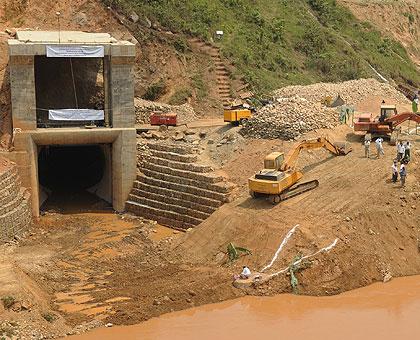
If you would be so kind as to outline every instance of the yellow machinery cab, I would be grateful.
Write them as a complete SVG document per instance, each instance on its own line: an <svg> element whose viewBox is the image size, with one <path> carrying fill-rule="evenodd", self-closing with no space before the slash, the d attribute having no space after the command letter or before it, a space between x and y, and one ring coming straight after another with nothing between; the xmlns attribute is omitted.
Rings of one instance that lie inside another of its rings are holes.
<svg viewBox="0 0 420 340"><path fill-rule="evenodd" d="M251 192L255 193L273 195L279 195L281 192L295 183L302 177L301 173L293 170L281 171L279 170L284 162L284 153L280 152L271 152L264 160L264 169L257 173L248 180L249 187Z"/></svg>
<svg viewBox="0 0 420 340"><path fill-rule="evenodd" d="M247 109L227 109L225 110L224 111L224 120L225 122L236 123L243 123L247 121L247 120L251 118L251 110Z"/></svg>

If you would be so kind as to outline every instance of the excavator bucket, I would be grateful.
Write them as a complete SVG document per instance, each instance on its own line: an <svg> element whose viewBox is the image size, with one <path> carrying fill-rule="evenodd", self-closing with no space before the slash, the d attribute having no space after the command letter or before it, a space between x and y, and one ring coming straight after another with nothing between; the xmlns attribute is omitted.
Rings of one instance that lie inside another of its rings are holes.
<svg viewBox="0 0 420 340"><path fill-rule="evenodd" d="M350 152L352 151L351 145L349 142L341 141L336 141L338 142L334 142L334 146L340 151L340 155L346 155Z"/></svg>

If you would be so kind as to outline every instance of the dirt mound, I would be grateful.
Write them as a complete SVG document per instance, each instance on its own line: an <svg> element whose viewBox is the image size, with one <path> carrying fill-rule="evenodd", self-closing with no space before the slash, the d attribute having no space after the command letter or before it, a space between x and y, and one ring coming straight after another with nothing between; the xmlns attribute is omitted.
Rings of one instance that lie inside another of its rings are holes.
<svg viewBox="0 0 420 340"><path fill-rule="evenodd" d="M288 86L274 91L274 97L277 98L292 97L297 95L308 100L312 103L320 103L327 97L334 99L339 95L347 105L353 105L357 107L357 104L363 101L368 97L377 96L391 100L397 103L408 103L407 98L388 83L382 83L374 79L371 78L365 79L352 80L340 83L317 83L305 86Z"/></svg>
<svg viewBox="0 0 420 340"><path fill-rule="evenodd" d="M334 109L329 108L316 104L306 99L296 95L289 98L277 98L274 103L265 106L255 114L241 131L243 135L257 138L272 139L276 138L285 139L292 139L297 137L304 133L317 129L324 128L331 128L339 124L339 117L338 112Z"/></svg>
<svg viewBox="0 0 420 340"><path fill-rule="evenodd" d="M135 105L136 121L137 124L146 124L150 123L150 115L153 113L177 113L177 120L179 125L186 124L196 120L197 116L195 112L193 107L188 104L178 105L172 105L149 101L138 98L135 98L134 105Z"/></svg>

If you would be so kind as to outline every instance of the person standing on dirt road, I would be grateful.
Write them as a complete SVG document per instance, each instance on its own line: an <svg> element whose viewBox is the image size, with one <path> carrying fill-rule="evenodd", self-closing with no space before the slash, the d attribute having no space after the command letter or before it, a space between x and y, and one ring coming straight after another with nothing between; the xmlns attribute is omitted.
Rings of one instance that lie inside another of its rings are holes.
<svg viewBox="0 0 420 340"><path fill-rule="evenodd" d="M411 149L411 145L409 141L407 141L405 145L405 153L403 159L404 162L407 163L410 161L411 154L410 153Z"/></svg>
<svg viewBox="0 0 420 340"><path fill-rule="evenodd" d="M398 166L397 160L395 160L393 161L392 170L392 182L395 183L397 182L398 178L398 168L397 164Z"/></svg>
<svg viewBox="0 0 420 340"><path fill-rule="evenodd" d="M416 94L413 100L412 105L412 109L413 113L417 113L418 112L419 102L419 98L417 94Z"/></svg>
<svg viewBox="0 0 420 340"><path fill-rule="evenodd" d="M397 160L398 162L402 160L404 158L405 152L405 146L401 140L397 145Z"/></svg>
<svg viewBox="0 0 420 340"><path fill-rule="evenodd" d="M400 174L401 187L404 187L405 185L406 178L407 174L407 168L405 163L401 163L400 171L399 175Z"/></svg>
<svg viewBox="0 0 420 340"><path fill-rule="evenodd" d="M368 139L367 138L364 142L365 156L366 158L370 158L370 147L371 141Z"/></svg>
<svg viewBox="0 0 420 340"><path fill-rule="evenodd" d="M380 156L380 155L384 155L383 144L382 146L383 141L383 138L379 137L380 138L377 138L375 142L377 151L377 157L379 160Z"/></svg>

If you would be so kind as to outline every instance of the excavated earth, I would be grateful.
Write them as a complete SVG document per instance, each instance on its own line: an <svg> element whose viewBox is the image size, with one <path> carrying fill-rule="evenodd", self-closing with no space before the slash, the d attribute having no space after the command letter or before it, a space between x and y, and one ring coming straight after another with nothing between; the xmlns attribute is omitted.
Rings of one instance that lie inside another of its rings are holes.
<svg viewBox="0 0 420 340"><path fill-rule="evenodd" d="M75 214L51 206L25 237L1 247L2 273L2 296L11 295L17 300L1 314L3 328L10 329L24 338L37 338L77 333L106 324L133 324L168 312L229 299L247 294L268 295L291 291L290 278L283 274L256 288L242 290L232 287L232 277L246 263L255 272L268 264L288 231L298 223L297 229L268 273L284 268L299 254L307 255L329 245L337 238L337 244L332 250L314 257L307 268L297 273L299 294L330 295L393 277L420 273L419 241L420 233L419 199L420 189L417 145L420 141L418 137L411 137L414 147L406 188L390 183L390 165L395 155L394 146L385 145L385 157L378 159L365 159L359 138L354 137L345 125L331 130L321 130L307 134L305 139L322 133L334 140L349 140L354 150L346 156L336 157L323 150L302 153L298 166L304 171L306 180L318 179L320 184L317 189L274 206L263 199L253 200L247 194L247 178L260 169L264 155L273 150L289 150L294 143L275 140L238 139L232 144L210 145L204 156L210 161L224 154L225 160L221 172L238 186L237 198L218 209L205 222L185 233L163 227L154 222L126 215L115 215L99 202L93 202L87 209ZM244 256L232 264L227 260L226 249L230 242L253 251L252 255ZM219 132L215 129L206 138L215 140Z"/></svg>
<svg viewBox="0 0 420 340"><path fill-rule="evenodd" d="M385 156L379 159L364 159L360 139L353 136L348 128L340 126L330 130L321 130L307 134L303 138L325 133L335 140L349 140L354 151L344 157L333 157L323 150L303 153L298 166L303 169L307 180L318 179L320 184L317 189L274 206L263 200L253 200L248 197L247 179L261 168L264 156L273 150L288 151L294 143L276 140L244 139L238 132L239 128L208 129L206 138L201 141L204 151L201 156L219 170L220 174L238 186L235 199L221 207L202 223L185 233L163 227L155 222L129 215L117 215L101 202L90 198L83 201L84 207L50 207L27 234L0 246L0 335L25 339L43 339L81 332L107 324L133 324L168 312L229 299L247 294L268 295L292 291L288 275L280 275L255 289L240 290L233 287L232 278L245 263L254 271L260 270L270 262L287 232L295 225L300 224L279 257L270 269L270 273L283 268L299 254L310 254L338 240L334 249L313 258L308 268L297 273L299 294L330 295L393 277L420 274L420 205L419 137L412 136L412 159L405 188L390 183L390 168L396 147L385 145ZM51 1L22 1L16 1L17 7L30 4L23 14L1 23L0 28L24 26L56 29L56 20L54 15L42 21L43 14L62 10L62 29L83 29L93 31L111 31L117 38L132 39L131 35L110 13L93 1L68 0L61 2L61 8ZM165 50L149 41L147 46L153 48L150 56L139 55L139 59L154 63L154 69L140 69L136 74L139 93L161 63ZM9 112L7 93L6 53L0 53L0 80L4 79L0 93L1 112ZM228 263L226 251L229 242L252 251L252 255L243 256L233 263ZM366 111L377 112L382 98L376 93L359 105ZM169 62L165 61L165 71L178 70L171 78L185 80L177 75L187 73L179 61ZM0 44L4 52L9 34L1 33ZM2 125L3 132L10 132L10 126Z"/></svg>

